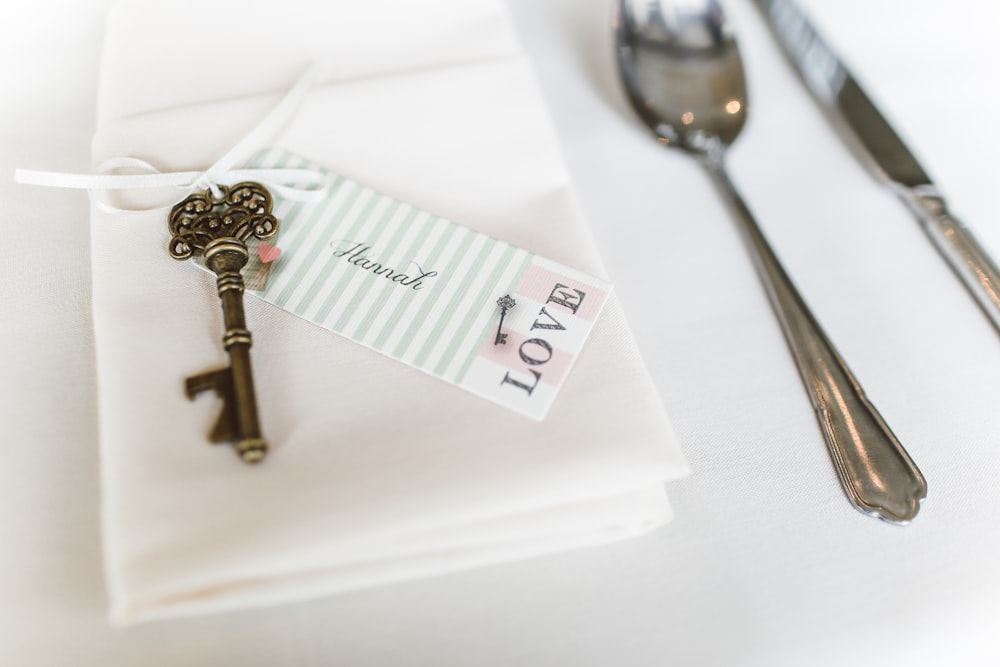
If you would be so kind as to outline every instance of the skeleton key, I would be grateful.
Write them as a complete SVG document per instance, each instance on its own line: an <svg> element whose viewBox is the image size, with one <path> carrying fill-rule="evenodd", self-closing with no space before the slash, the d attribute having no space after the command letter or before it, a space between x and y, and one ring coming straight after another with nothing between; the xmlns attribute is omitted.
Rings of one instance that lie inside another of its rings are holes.
<svg viewBox="0 0 1000 667"><path fill-rule="evenodd" d="M226 330L222 340L229 357L230 366L189 377L186 382L186 393L190 399L211 388L223 401L223 409L208 439L214 443L235 441L236 451L245 463L258 463L266 456L267 444L260 433L250 359L251 335L246 327L243 303L244 282L241 272L250 257L245 241L252 236L262 240L276 234L279 223L271 213L272 201L269 191L257 183L243 182L230 187L220 186L190 196L172 208L168 228L172 235L169 246L171 256L181 261L199 253L203 255L207 267L217 275L217 288L222 305Z"/></svg>

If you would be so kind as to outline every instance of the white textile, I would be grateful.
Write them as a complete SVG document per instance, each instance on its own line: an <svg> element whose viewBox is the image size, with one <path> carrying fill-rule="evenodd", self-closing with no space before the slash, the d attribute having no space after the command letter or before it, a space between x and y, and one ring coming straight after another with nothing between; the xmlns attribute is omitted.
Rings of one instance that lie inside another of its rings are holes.
<svg viewBox="0 0 1000 667"><path fill-rule="evenodd" d="M607 307L548 418L542 424L517 416L249 297L246 301L262 425L273 450L263 465L248 469L225 447L210 447L205 438L221 404L207 396L192 403L182 394L183 377L223 363L221 311L211 277L167 256L167 227L163 211L129 216L92 212L92 272L102 448L104 546L113 618L120 622L299 599L627 537L647 531L671 518L662 483L687 471L664 413L616 302ZM110 15L99 98L95 163L117 155L139 157L166 171L206 168L262 118L310 61L326 66L292 122L272 143L393 196L586 272L603 272L580 212L531 69L520 51L504 6L493 0L377 1L326 4L317 20L303 20L316 4L221 2L121 2Z"/></svg>

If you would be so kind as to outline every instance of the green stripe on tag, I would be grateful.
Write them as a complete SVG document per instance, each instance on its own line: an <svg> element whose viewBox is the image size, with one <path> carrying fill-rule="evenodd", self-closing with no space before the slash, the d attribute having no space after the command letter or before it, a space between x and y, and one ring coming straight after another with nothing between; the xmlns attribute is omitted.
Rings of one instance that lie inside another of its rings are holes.
<svg viewBox="0 0 1000 667"><path fill-rule="evenodd" d="M331 196L313 209L312 214L306 220L298 221L290 231L295 232L295 236L287 240L287 246L283 248L283 254L288 255L289 261L280 275L293 270L284 288L273 298L273 302L280 307L284 307L296 287L300 284L309 268L318 255L320 247L310 248L305 258L300 257L303 245L311 229L324 221L324 216L334 199L333 193L341 187L349 194L334 213L339 213L352 205L362 192L362 188L353 183L339 179L331 189ZM281 282L278 276L272 278L275 287ZM272 290L268 289L269 297Z"/></svg>
<svg viewBox="0 0 1000 667"><path fill-rule="evenodd" d="M365 273L360 283L354 290L350 300L330 328L336 331L343 332L357 313L362 302L373 292L377 292L377 298L387 298L395 285L386 278L386 274L377 274L374 269ZM383 225L380 235L373 242L378 250L381 266L402 269L395 261L394 252L405 236L407 223L412 221L418 212L415 208L408 206L401 208L400 202L395 202L390 211L390 217L395 216L402 210L403 217L396 230L389 223ZM327 314L334 303L332 293L328 299L330 305L324 304L324 308ZM327 316L322 309L320 319L326 320Z"/></svg>
<svg viewBox="0 0 1000 667"><path fill-rule="evenodd" d="M345 273L323 303L315 316L316 321L325 323L337 300L344 297L344 289L355 276L349 275L345 270ZM362 280L362 284L354 288L345 312L346 317L342 316L336 325L328 327L335 331L341 331L349 316L366 295L368 289L372 288L372 283ZM400 206L400 202L394 200L386 207L371 234L376 238L375 243L382 238L382 234ZM370 278L374 275L369 272L364 278Z"/></svg>
<svg viewBox="0 0 1000 667"><path fill-rule="evenodd" d="M421 226L412 244L416 247L422 247L431 229L436 218L425 217L423 221L418 223L417 219L421 211L413 207L409 207L400 232L393 240L387 251L393 266L399 266L401 258L395 253L402 242L406 231L411 225L420 224ZM353 335L355 339L364 341L381 310L389 299L393 292L392 288L388 286L378 294L375 301L362 315L362 319ZM369 280L375 280L376 276L370 276Z"/></svg>
<svg viewBox="0 0 1000 667"><path fill-rule="evenodd" d="M310 267L321 253L329 256L315 277L309 282L306 292L292 307L293 312L304 315L321 288L331 279L335 272L342 274L346 273L343 262L339 262L335 256L330 252L329 243L334 240L324 235L318 235L314 240L313 245L310 250ZM345 218L352 223L346 233L346 239L353 239L377 205L384 202L382 198L374 194L366 193L359 198L363 203L358 211L358 203L348 209L342 210L341 215L331 222L332 227L337 228ZM334 290L339 293L346 279L341 277Z"/></svg>
<svg viewBox="0 0 1000 667"><path fill-rule="evenodd" d="M373 348L384 352L384 348L407 309L411 305L411 300L404 297L395 308L373 344ZM435 265L445 246L459 228L439 219L434 224L441 223L444 227L443 232L428 255L425 263L429 266Z"/></svg>
<svg viewBox="0 0 1000 667"><path fill-rule="evenodd" d="M436 300L439 295L448 285L448 281L436 281L417 312L409 323L402 337L391 355L397 358L403 358L419 332L424 326L427 318L433 307L440 307ZM446 264L437 269L440 275L450 276L456 271L465 253L476 238L476 234L467 229L453 225L448 231L449 236L453 234L458 234L460 239L458 246L448 260Z"/></svg>
<svg viewBox="0 0 1000 667"><path fill-rule="evenodd" d="M418 353L413 363L419 366L424 365L434 346L438 343L444 332L445 326L451 324L461 301L472 287L472 280L478 273L488 269L484 264L489 254L497 244L496 240L486 237L478 252L461 275L455 278L462 287L453 293L450 299L444 307L438 306L437 319L429 336ZM474 313L466 311L461 317L465 318L474 317Z"/></svg>

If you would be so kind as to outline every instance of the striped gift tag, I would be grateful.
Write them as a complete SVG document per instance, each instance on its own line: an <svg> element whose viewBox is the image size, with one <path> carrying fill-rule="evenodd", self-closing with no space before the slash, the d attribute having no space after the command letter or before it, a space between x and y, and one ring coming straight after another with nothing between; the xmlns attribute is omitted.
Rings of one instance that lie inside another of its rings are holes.
<svg viewBox="0 0 1000 667"><path fill-rule="evenodd" d="M282 225L276 245L282 254L270 265L253 267L247 284L261 288L251 294L339 335L534 419L543 420L612 289L607 283L399 201L343 177L333 176L325 198L305 203L275 199L274 210ZM257 155L252 167L318 167L277 148ZM496 343L501 314L498 300L508 294L517 303L503 317L504 344Z"/></svg>

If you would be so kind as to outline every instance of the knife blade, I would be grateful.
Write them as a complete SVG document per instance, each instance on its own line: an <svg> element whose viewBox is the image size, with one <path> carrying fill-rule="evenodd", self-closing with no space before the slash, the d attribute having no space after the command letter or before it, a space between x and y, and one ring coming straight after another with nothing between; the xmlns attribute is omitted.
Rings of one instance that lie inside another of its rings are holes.
<svg viewBox="0 0 1000 667"><path fill-rule="evenodd" d="M834 119L834 124L867 157L866 166L898 195L915 216L937 249L976 300L1000 333L1000 270L969 229L949 211L945 198L906 145L845 65L813 26L808 18L792 0L755 0L777 41L814 98Z"/></svg>

